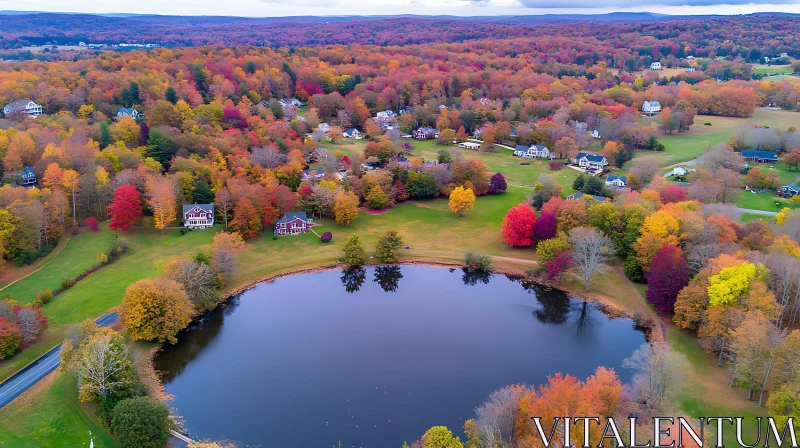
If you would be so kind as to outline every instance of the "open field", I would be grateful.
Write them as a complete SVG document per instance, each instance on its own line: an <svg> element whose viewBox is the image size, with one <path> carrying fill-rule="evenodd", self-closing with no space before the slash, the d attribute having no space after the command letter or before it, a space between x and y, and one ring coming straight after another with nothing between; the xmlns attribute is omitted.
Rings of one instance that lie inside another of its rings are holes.
<svg viewBox="0 0 800 448"><path fill-rule="evenodd" d="M786 111L775 111L757 108L752 117L740 118L698 115L695 119L695 123L689 131L665 135L661 132L656 134L658 140L665 145L665 151L659 152L647 150L637 150L634 160L641 158L656 160L661 166L665 167L692 160L707 150L734 137L744 126L759 125L768 125L773 128L785 129L791 126L796 126L800 117L796 112ZM642 119L649 123L654 127L658 127L658 115ZM710 126L704 125L710 122Z"/></svg>
<svg viewBox="0 0 800 448"><path fill-rule="evenodd" d="M792 65L775 65L757 64L753 64L753 74L790 74L794 71Z"/></svg>
<svg viewBox="0 0 800 448"><path fill-rule="evenodd" d="M48 264L47 268L31 274L23 281L19 281L0 290L0 295L10 294L15 299L23 303L31 303L35 297L36 292L46 288L52 290L60 288L62 279L73 278L90 268L98 264L100 254L106 252L111 248L114 238L114 233L109 230L105 229L95 234L85 231L78 235L71 238L62 252Z"/></svg>
<svg viewBox="0 0 800 448"><path fill-rule="evenodd" d="M93 435L96 447L109 448L117 446L116 442L99 424L90 406L78 401L77 382L74 375L56 371L0 411L0 447L7 448L89 447L89 430Z"/></svg>

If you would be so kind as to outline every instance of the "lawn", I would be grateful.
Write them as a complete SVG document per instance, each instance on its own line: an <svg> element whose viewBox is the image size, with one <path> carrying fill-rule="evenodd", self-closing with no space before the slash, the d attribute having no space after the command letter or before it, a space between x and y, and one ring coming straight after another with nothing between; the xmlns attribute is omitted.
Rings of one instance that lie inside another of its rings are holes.
<svg viewBox="0 0 800 448"><path fill-rule="evenodd" d="M794 71L792 65L773 65L757 64L753 64L753 74L790 74Z"/></svg>
<svg viewBox="0 0 800 448"><path fill-rule="evenodd" d="M774 190L768 190L762 193L753 193L749 191L743 191L736 203L739 207L748 209L770 211L777 212L786 207L793 209L800 208L800 204L791 204L786 200L778 197Z"/></svg>
<svg viewBox="0 0 800 448"><path fill-rule="evenodd" d="M100 254L108 251L113 244L114 234L103 225L103 230L97 233L86 231L71 238L62 252L49 263L45 268L31 274L22 281L18 281L0 290L0 295L10 294L15 299L24 303L30 303L35 298L36 292L46 288L52 290L60 288L62 280L68 278L74 278L86 270L98 264Z"/></svg>
<svg viewBox="0 0 800 448"><path fill-rule="evenodd" d="M746 401L746 390L729 388L730 372L727 365L720 368L716 366L716 358L707 354L700 349L696 337L689 330L682 330L670 324L667 339L671 347L686 356L691 368L686 374L684 389L677 395L677 401L682 411L693 417L726 416L744 417L744 440L748 442L755 440L756 434L755 417L766 417L766 408L757 408L755 403ZM726 424L724 446L739 446L736 442L734 427Z"/></svg>
<svg viewBox="0 0 800 448"><path fill-rule="evenodd" d="M796 112L786 111L774 111L757 108L753 116L745 118L738 118L698 115L695 119L695 123L689 131L665 135L661 132L656 134L659 141L665 145L665 151L658 152L646 150L637 150L634 160L645 158L656 160L662 168L694 159L705 151L729 140L744 126L759 124L765 124L771 127L783 129L796 125L800 116ZM642 119L655 127L658 126L658 115ZM711 123L710 127L704 124Z"/></svg>
<svg viewBox="0 0 800 448"><path fill-rule="evenodd" d="M16 448L77 447L89 447L89 430L94 437L95 446L99 448L109 448L118 446L112 437L100 426L89 405L78 402L77 380L73 374L54 372L40 383L8 405L0 410L0 447Z"/></svg>

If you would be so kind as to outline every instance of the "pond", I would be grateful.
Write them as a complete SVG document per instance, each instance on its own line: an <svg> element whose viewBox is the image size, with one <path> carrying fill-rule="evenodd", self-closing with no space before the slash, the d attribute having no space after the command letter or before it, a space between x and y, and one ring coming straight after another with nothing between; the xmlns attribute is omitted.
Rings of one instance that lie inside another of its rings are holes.
<svg viewBox="0 0 800 448"><path fill-rule="evenodd" d="M179 343L166 347L155 360L155 368L162 372L164 386L190 435L197 439L227 440L262 447L333 447L396 447L417 439L432 425L445 425L459 434L464 422L492 391L513 383L539 384L558 371L586 379L599 365L615 368L624 382L630 380L631 372L621 368L622 361L646 340L629 319L610 319L592 304L569 298L562 292L522 283L499 275L484 275L453 269L419 266L389 266L345 272L337 270L292 275L262 284L228 301L226 306L211 312L179 335Z"/></svg>

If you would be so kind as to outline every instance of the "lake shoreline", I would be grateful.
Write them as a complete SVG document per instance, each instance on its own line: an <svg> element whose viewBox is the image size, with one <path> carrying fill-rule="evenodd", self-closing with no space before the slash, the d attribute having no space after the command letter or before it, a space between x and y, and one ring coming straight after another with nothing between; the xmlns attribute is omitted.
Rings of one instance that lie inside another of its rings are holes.
<svg viewBox="0 0 800 448"><path fill-rule="evenodd" d="M502 268L491 270L492 274L504 275L510 279L516 281L533 283L549 289L555 289L563 292L571 298L590 302L596 305L598 311L611 319L626 318L633 320L636 328L642 331L647 341L652 342L653 336L660 334L654 330L658 323L653 323L653 327L640 327L629 310L624 309L608 297L582 292L574 291L564 285L529 280L526 275L515 270ZM150 397L167 404L175 398L166 392L161 377L161 372L155 368L154 363L155 357L164 349L164 342L147 350L140 351L137 361L138 369ZM297 275L341 269L346 269L348 265L341 263L336 263L300 269L278 274L272 275L236 288L224 294L216 307L225 307L230 299L240 295L264 283L270 283L282 278ZM395 264L399 266L423 266L440 268L461 269L465 268L464 264L437 261L421 260L408 260ZM182 419L174 408L170 407L171 412L177 428L182 429ZM366 264L362 267L382 266L380 264ZM194 319L199 320L207 313L214 310L210 310Z"/></svg>

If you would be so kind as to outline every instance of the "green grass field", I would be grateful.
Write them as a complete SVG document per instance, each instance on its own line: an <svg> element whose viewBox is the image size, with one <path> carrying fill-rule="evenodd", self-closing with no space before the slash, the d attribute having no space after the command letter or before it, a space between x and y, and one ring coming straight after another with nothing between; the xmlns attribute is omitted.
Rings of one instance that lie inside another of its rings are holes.
<svg viewBox="0 0 800 448"><path fill-rule="evenodd" d="M104 226L100 232L94 233L85 230L80 234L71 238L62 252L48 264L46 268L31 274L23 281L19 281L0 290L0 295L11 294L14 299L24 303L30 303L35 297L37 291L47 288L53 290L60 288L62 279L73 278L90 268L98 264L100 254L108 251L113 243L114 234Z"/></svg>
<svg viewBox="0 0 800 448"><path fill-rule="evenodd" d="M78 401L77 382L73 374L55 372L36 387L38 390L29 391L0 411L0 447L9 448L89 447L89 430L93 434L96 448L109 448L117 446L116 442L99 424L89 406ZM34 391L36 396L28 396Z"/></svg>
<svg viewBox="0 0 800 448"><path fill-rule="evenodd" d="M792 65L782 65L778 66L774 65L754 64L753 67L753 74L789 74L793 73L793 69Z"/></svg>
<svg viewBox="0 0 800 448"><path fill-rule="evenodd" d="M766 124L774 128L786 129L791 126L796 126L800 117L796 112L786 111L774 111L757 108L753 116L745 118L738 118L698 115L695 119L695 123L689 131L667 135L662 132L656 134L658 140L665 145L665 151L657 152L646 150L637 150L634 160L644 158L656 160L663 167L674 165L694 159L705 151L712 148L718 144L728 141L744 126ZM654 127L658 126L658 116L643 118L643 122L648 122ZM704 124L710 123L711 127ZM626 165L630 166L631 162Z"/></svg>

